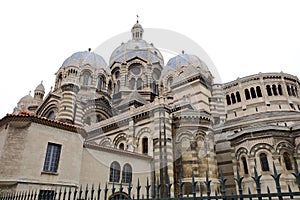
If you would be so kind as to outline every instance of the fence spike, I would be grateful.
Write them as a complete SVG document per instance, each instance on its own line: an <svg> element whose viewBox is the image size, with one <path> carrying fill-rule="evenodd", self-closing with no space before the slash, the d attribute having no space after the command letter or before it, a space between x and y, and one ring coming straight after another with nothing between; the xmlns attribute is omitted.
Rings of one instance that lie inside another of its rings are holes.
<svg viewBox="0 0 300 200"><path fill-rule="evenodd" d="M97 195L97 200L100 200L101 189L100 184L99 182L98 186Z"/></svg>
<svg viewBox="0 0 300 200"><path fill-rule="evenodd" d="M197 182L195 182L195 179L194 172L192 172L192 190L193 198L197 197L196 196L196 186Z"/></svg>
<svg viewBox="0 0 300 200"><path fill-rule="evenodd" d="M75 188L73 198L73 200L76 200L77 190L77 188Z"/></svg>
<svg viewBox="0 0 300 200"><path fill-rule="evenodd" d="M122 181L121 181L119 189L119 199L121 200L122 198L123 189L122 185Z"/></svg>
<svg viewBox="0 0 300 200"><path fill-rule="evenodd" d="M87 200L88 192L89 192L88 189L88 184L86 185L85 196L85 200Z"/></svg>
<svg viewBox="0 0 300 200"><path fill-rule="evenodd" d="M108 190L107 183L105 184L104 195L104 200L108 199L107 198L107 194Z"/></svg>
<svg viewBox="0 0 300 200"><path fill-rule="evenodd" d="M128 189L128 200L130 199L132 187L131 182L129 182Z"/></svg>
<svg viewBox="0 0 300 200"><path fill-rule="evenodd" d="M114 200L115 188L114 181L112 187L111 191L112 189L112 194L111 199Z"/></svg>
<svg viewBox="0 0 300 200"><path fill-rule="evenodd" d="M69 187L68 200L71 200L71 193L72 195L71 187Z"/></svg>
<svg viewBox="0 0 300 200"><path fill-rule="evenodd" d="M82 189L82 185L80 185L79 195L79 199L83 199L81 197L82 195L82 191L83 193Z"/></svg>
<svg viewBox="0 0 300 200"><path fill-rule="evenodd" d="M159 182L159 179L157 179L157 185L156 183L157 189L157 199L160 199L160 186L161 186Z"/></svg>
<svg viewBox="0 0 300 200"><path fill-rule="evenodd" d="M26 200L27 195L27 191L25 191L24 196L24 200Z"/></svg>
<svg viewBox="0 0 300 200"><path fill-rule="evenodd" d="M299 191L300 191L300 175L297 162L296 158L294 158L294 172L292 173L295 177L297 182Z"/></svg>
<svg viewBox="0 0 300 200"><path fill-rule="evenodd" d="M67 191L66 190L66 186L64 189L63 196L63 200L65 200Z"/></svg>
<svg viewBox="0 0 300 200"><path fill-rule="evenodd" d="M140 190L141 188L139 179L138 177L138 181L136 189L137 189L137 200L141 199L140 198Z"/></svg>
<svg viewBox="0 0 300 200"><path fill-rule="evenodd" d="M242 177L240 176L238 167L236 168L237 176L235 179L238 185L238 190L240 195L242 195L242 182L244 178L245 177Z"/></svg>
<svg viewBox="0 0 300 200"><path fill-rule="evenodd" d="M151 185L149 185L149 181L147 176L147 180L145 188L146 186L146 196L147 200L149 199L149 195L150 193L149 192Z"/></svg>
<svg viewBox="0 0 300 200"><path fill-rule="evenodd" d="M94 188L94 184L92 184L91 192L90 199L93 200L95 199L93 199L94 195L94 190L95 192Z"/></svg>
<svg viewBox="0 0 300 200"><path fill-rule="evenodd" d="M256 187L256 188L259 199L260 200L262 199L261 194L260 180L262 176L260 175L258 175L256 167L254 167L254 176L250 177L255 181Z"/></svg>
<svg viewBox="0 0 300 200"><path fill-rule="evenodd" d="M182 178L180 175L178 186L179 184L179 196L181 199L183 195L182 190L183 183L182 182Z"/></svg>
<svg viewBox="0 0 300 200"><path fill-rule="evenodd" d="M37 194L37 190L35 190L34 196L34 200L36 199Z"/></svg>
<svg viewBox="0 0 300 200"><path fill-rule="evenodd" d="M220 172L220 176L219 180L221 184L221 195L224 196L225 196L226 190L225 185L225 181L226 183L227 179L225 179L222 173L222 169Z"/></svg>
<svg viewBox="0 0 300 200"><path fill-rule="evenodd" d="M211 180L209 180L208 171L206 171L206 181L205 181L207 192L207 196L210 196L211 192L210 183L211 185Z"/></svg>
<svg viewBox="0 0 300 200"><path fill-rule="evenodd" d="M275 181L277 191L279 200L282 200L281 188L280 184L280 180L279 180L281 175L280 173L278 174L274 161L273 164L273 171L274 171L272 175L271 173L271 175Z"/></svg>

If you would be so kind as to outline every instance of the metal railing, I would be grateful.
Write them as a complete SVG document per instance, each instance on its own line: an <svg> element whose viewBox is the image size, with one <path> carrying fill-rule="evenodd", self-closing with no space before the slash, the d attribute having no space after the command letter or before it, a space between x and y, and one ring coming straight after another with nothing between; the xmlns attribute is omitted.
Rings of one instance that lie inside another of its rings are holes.
<svg viewBox="0 0 300 200"><path fill-rule="evenodd" d="M284 192L281 191L280 178L281 174L277 172L276 166L273 163L273 174L270 175L273 179L276 186L276 192L270 192L269 186L266 193L261 192L261 180L262 175L258 175L256 168L254 168L254 176L250 177L254 180L256 193L252 193L248 187L248 193L243 193L243 177L240 176L238 170L235 180L238 194L226 194L226 187L225 185L226 179L221 175L219 179L220 184L219 187L219 192L215 191L211 191L211 184L212 180L209 179L207 171L204 183L206 192L201 191L196 191L198 182L195 181L194 175L192 175L191 186L191 192L189 195L186 191L183 195L183 188L184 184L180 178L176 186L178 190L174 196L176 197L172 197L171 192L172 184L169 180L165 185L158 183L152 186L149 183L148 178L145 187L144 185L146 194L141 194L141 189L142 187L139 180L135 186L128 184L124 187L122 183L117 187L113 182L110 189L106 183L103 189L99 184L96 188L93 184L90 188L87 184L85 188L81 186L78 188L59 188L55 190L48 190L13 192L0 192L0 200L110 200L133 199L141 200L142 199L153 200L157 199L180 200L239 200L262 200L266 199L270 200L279 199L277 200L290 199L300 199L300 174L296 160L294 160L294 170L293 174L298 187L299 191L292 191L290 185L288 185L288 191ZM162 187L167 188L163 196L161 193ZM152 195L150 196L151 191L152 191Z"/></svg>

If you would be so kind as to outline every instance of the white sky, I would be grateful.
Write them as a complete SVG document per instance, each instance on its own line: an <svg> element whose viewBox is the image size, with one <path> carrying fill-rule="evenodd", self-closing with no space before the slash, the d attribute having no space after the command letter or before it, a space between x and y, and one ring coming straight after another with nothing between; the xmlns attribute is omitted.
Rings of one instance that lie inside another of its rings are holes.
<svg viewBox="0 0 300 200"><path fill-rule="evenodd" d="M299 76L300 72L300 1L253 0L249 1L235 0L180 1L156 0L146 1L136 0L78 1L34 1L30 0L20 1L0 1L0 39L1 71L0 86L1 92L0 117L12 112L20 98L26 95L31 89L32 93L42 79L47 93L54 84L55 78L54 74L59 68L65 59L73 53L86 50L90 48L94 49L103 42L118 34L129 31L136 20L136 13L140 16L139 20L144 28L160 28L175 31L184 35L198 43L210 57L217 68L223 82L233 81L237 78L261 72L278 72L282 71Z"/></svg>

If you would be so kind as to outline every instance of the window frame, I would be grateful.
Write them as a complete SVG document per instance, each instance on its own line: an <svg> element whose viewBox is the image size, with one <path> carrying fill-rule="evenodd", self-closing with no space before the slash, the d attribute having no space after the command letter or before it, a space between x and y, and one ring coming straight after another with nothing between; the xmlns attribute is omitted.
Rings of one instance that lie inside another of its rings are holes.
<svg viewBox="0 0 300 200"><path fill-rule="evenodd" d="M58 170L61 153L62 145L60 144L49 142L48 141L47 145L45 157L43 168L43 172L50 173L57 173Z"/></svg>
<svg viewBox="0 0 300 200"><path fill-rule="evenodd" d="M285 169L289 171L292 170L293 170L293 166L290 155L288 152L284 152L282 155L284 164L285 165Z"/></svg>
<svg viewBox="0 0 300 200"><path fill-rule="evenodd" d="M142 140L142 154L148 155L149 149L148 137L143 137Z"/></svg>
<svg viewBox="0 0 300 200"><path fill-rule="evenodd" d="M120 165L117 161L113 161L110 166L110 168L109 181L112 182L118 183L120 179L121 166Z"/></svg>
<svg viewBox="0 0 300 200"><path fill-rule="evenodd" d="M132 181L132 166L130 164L126 163L123 167L122 172L122 183L131 183Z"/></svg>
<svg viewBox="0 0 300 200"><path fill-rule="evenodd" d="M262 172L263 171L266 172L270 171L269 163L267 153L262 152L262 153L259 154L259 158Z"/></svg>

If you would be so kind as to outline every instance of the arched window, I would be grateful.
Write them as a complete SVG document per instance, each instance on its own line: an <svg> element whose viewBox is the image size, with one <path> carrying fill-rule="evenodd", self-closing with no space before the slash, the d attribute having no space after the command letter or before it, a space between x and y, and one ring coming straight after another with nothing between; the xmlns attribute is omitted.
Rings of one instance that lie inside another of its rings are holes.
<svg viewBox="0 0 300 200"><path fill-rule="evenodd" d="M130 89L133 90L135 89L135 79L133 78L129 81L130 87Z"/></svg>
<svg viewBox="0 0 300 200"><path fill-rule="evenodd" d="M124 149L124 143L120 143L119 145L119 149L125 150Z"/></svg>
<svg viewBox="0 0 300 200"><path fill-rule="evenodd" d="M260 86L257 86L256 89L257 97L262 97L262 94Z"/></svg>
<svg viewBox="0 0 300 200"><path fill-rule="evenodd" d="M294 88L294 86L291 86L291 91L293 96L296 96Z"/></svg>
<svg viewBox="0 0 300 200"><path fill-rule="evenodd" d="M142 153L144 154L148 154L148 138L146 137L145 136L142 140Z"/></svg>
<svg viewBox="0 0 300 200"><path fill-rule="evenodd" d="M92 118L88 117L86 119L85 117L84 123L90 125L91 125L91 119Z"/></svg>
<svg viewBox="0 0 300 200"><path fill-rule="evenodd" d="M252 98L256 98L256 93L254 88L252 87L250 88L251 96Z"/></svg>
<svg viewBox="0 0 300 200"><path fill-rule="evenodd" d="M109 81L108 86L108 94L111 94L112 90L112 85L111 81Z"/></svg>
<svg viewBox="0 0 300 200"><path fill-rule="evenodd" d="M50 112L47 117L49 119L55 119L55 115L54 111L50 111Z"/></svg>
<svg viewBox="0 0 300 200"><path fill-rule="evenodd" d="M116 92L116 88L117 90L116 85L116 83L114 83L113 86L114 95Z"/></svg>
<svg viewBox="0 0 300 200"><path fill-rule="evenodd" d="M269 171L269 165L267 155L264 153L262 153L259 155L261 167L262 171Z"/></svg>
<svg viewBox="0 0 300 200"><path fill-rule="evenodd" d="M241 99L240 94L237 90L236 95L237 102L241 102Z"/></svg>
<svg viewBox="0 0 300 200"><path fill-rule="evenodd" d="M248 89L245 89L245 94L246 100L249 100L250 98L250 94Z"/></svg>
<svg viewBox="0 0 300 200"><path fill-rule="evenodd" d="M283 155L284 162L285 164L286 170L292 170L293 168L292 167L292 163L290 157L290 155L286 152L284 152Z"/></svg>
<svg viewBox="0 0 300 200"><path fill-rule="evenodd" d="M102 115L96 115L96 119L97 121L95 122L99 122L103 120L104 119L100 116Z"/></svg>
<svg viewBox="0 0 300 200"><path fill-rule="evenodd" d="M131 183L132 179L132 169L131 165L129 165L128 163L123 166L122 177L122 183Z"/></svg>
<svg viewBox="0 0 300 200"><path fill-rule="evenodd" d="M155 84L154 87L154 93L157 95L159 95L158 84Z"/></svg>
<svg viewBox="0 0 300 200"><path fill-rule="evenodd" d="M102 90L103 78L102 77L98 77L97 90L100 91Z"/></svg>
<svg viewBox="0 0 300 200"><path fill-rule="evenodd" d="M110 176L109 181L112 182L119 182L120 178L120 164L118 162L114 161L110 166Z"/></svg>
<svg viewBox="0 0 300 200"><path fill-rule="evenodd" d="M120 90L120 84L121 86L120 81L119 79L117 82L116 88L116 92L114 93L118 93Z"/></svg>
<svg viewBox="0 0 300 200"><path fill-rule="evenodd" d="M229 95L226 95L226 97L227 105L231 105L231 100Z"/></svg>
<svg viewBox="0 0 300 200"><path fill-rule="evenodd" d="M170 88L172 86L173 82L173 77L169 77L167 82L167 86Z"/></svg>
<svg viewBox="0 0 300 200"><path fill-rule="evenodd" d="M87 86L89 84L89 80L90 74L88 72L84 72L83 75L83 85Z"/></svg>
<svg viewBox="0 0 300 200"><path fill-rule="evenodd" d="M137 81L137 90L141 90L142 88L142 79L140 77Z"/></svg>
<svg viewBox="0 0 300 200"><path fill-rule="evenodd" d="M232 104L235 104L236 103L236 99L234 93L231 93Z"/></svg>
<svg viewBox="0 0 300 200"><path fill-rule="evenodd" d="M270 85L267 85L266 87L268 96L272 96L272 93Z"/></svg>
<svg viewBox="0 0 300 200"><path fill-rule="evenodd" d="M116 70L115 73L115 79L118 79L120 77L120 73L119 70Z"/></svg>
<svg viewBox="0 0 300 200"><path fill-rule="evenodd" d="M62 78L62 74L59 74L56 84L56 88L59 88L61 86Z"/></svg>
<svg viewBox="0 0 300 200"><path fill-rule="evenodd" d="M287 85L287 87L288 95L291 96L291 89L289 85Z"/></svg>
<svg viewBox="0 0 300 200"><path fill-rule="evenodd" d="M276 85L272 85L272 90L274 95L277 96L278 95L277 90L277 89Z"/></svg>
<svg viewBox="0 0 300 200"><path fill-rule="evenodd" d="M246 158L244 156L242 157L241 158L243 165L244 174L249 174L248 169Z"/></svg>
<svg viewBox="0 0 300 200"><path fill-rule="evenodd" d="M283 95L282 88L282 87L279 83L278 87L278 91L279 95Z"/></svg>

